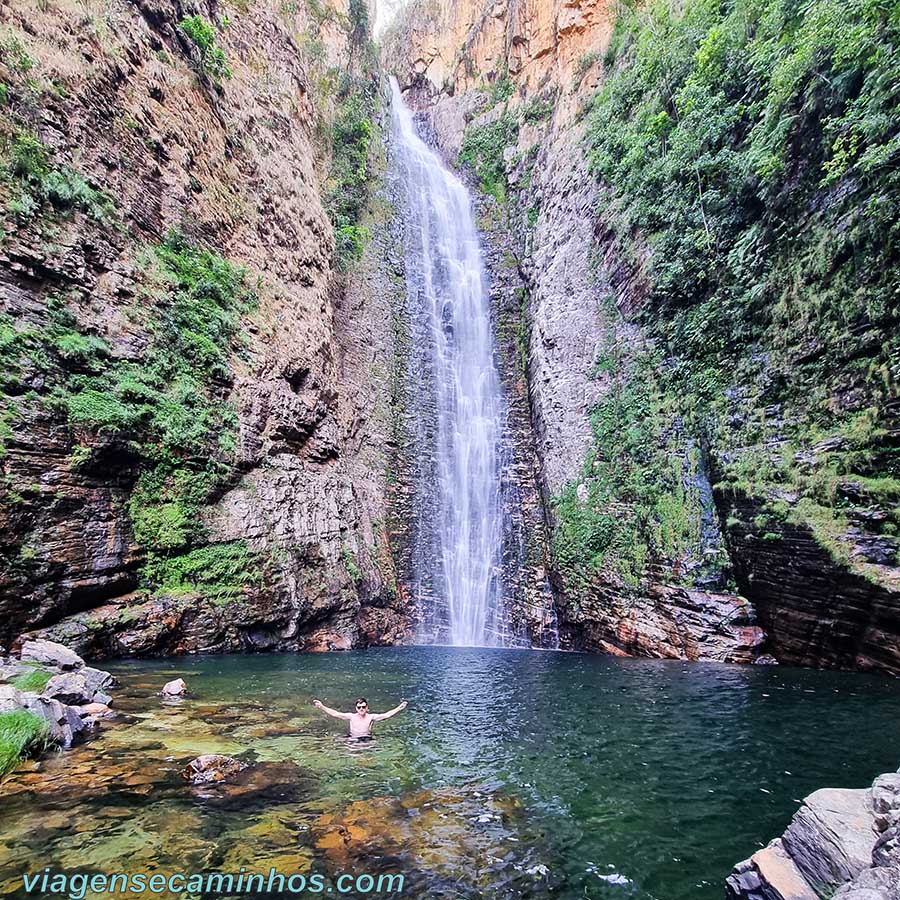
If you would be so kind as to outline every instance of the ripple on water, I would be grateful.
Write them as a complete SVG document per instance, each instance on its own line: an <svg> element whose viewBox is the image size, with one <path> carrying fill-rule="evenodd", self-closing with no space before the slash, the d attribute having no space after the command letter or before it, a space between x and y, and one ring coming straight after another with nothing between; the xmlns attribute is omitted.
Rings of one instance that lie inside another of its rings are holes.
<svg viewBox="0 0 900 900"><path fill-rule="evenodd" d="M203 658L113 664L122 685L115 700L122 716L90 744L25 766L0 788L0 894L15 889L21 868L66 867L111 872L266 869L285 871L403 871L410 881L406 896L536 897L720 900L724 877L734 863L783 830L800 797L823 785L859 787L900 763L900 686L896 681L835 673L621 660L593 656L442 648L409 648L334 655ZM358 746L343 739L345 724L320 716L310 705L314 695L345 709L362 692L377 711L408 697L410 709L388 722L376 724L376 741ZM194 789L180 775L191 758L202 753L224 753L254 764L241 785ZM175 676L186 678L192 693L182 701L163 703L156 691Z"/></svg>

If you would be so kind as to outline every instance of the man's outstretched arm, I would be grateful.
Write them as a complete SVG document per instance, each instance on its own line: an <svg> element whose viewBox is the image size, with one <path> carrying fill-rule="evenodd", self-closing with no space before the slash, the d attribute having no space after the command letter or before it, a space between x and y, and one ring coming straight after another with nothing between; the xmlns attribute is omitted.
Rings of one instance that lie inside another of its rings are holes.
<svg viewBox="0 0 900 900"><path fill-rule="evenodd" d="M346 713L335 710L326 706L319 700L316 699L312 701L314 706L323 712L332 717L344 720L348 720L352 718L352 713Z"/></svg>
<svg viewBox="0 0 900 900"><path fill-rule="evenodd" d="M403 700L397 707L387 712L379 714L372 714L371 718L377 721L388 719L405 709L408 705L407 701Z"/></svg>

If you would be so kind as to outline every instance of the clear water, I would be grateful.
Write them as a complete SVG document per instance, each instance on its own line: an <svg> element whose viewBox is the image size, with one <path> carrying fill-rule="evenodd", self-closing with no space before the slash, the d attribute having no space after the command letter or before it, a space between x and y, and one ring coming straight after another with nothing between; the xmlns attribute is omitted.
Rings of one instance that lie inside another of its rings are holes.
<svg viewBox="0 0 900 900"><path fill-rule="evenodd" d="M14 889L21 868L59 867L133 871L309 867L333 877L339 871L402 871L408 878L407 897L658 898L662 900L720 900L729 868L783 830L802 796L824 786L863 787L900 763L900 682L877 677L806 670L625 660L597 656L504 650L418 647L323 655L197 658L119 663L118 708L132 715L86 746L24 769L0 787L0 894ZM235 796L190 788L178 774L185 763L199 752L226 752L275 767L274 783L266 789ZM409 709L377 727L376 740L356 746L343 739L345 724L319 715L310 704L314 696L344 709L362 692L377 711L407 697ZM176 673L187 680L193 692L183 703L164 704L154 692ZM629 881L618 885L600 878L615 874Z"/></svg>
<svg viewBox="0 0 900 900"><path fill-rule="evenodd" d="M424 641L469 646L504 645L507 626L498 579L502 544L500 467L503 403L495 360L487 281L470 198L462 183L420 138L397 85L392 78L392 162L405 199L404 212L407 306L411 331L410 367L413 444L417 457L413 566L418 607L424 611L419 637Z"/></svg>

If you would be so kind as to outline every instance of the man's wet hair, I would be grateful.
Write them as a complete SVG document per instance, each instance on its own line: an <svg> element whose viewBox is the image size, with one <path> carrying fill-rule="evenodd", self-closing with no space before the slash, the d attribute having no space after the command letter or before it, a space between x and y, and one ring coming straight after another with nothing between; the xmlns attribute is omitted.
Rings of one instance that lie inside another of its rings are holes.
<svg viewBox="0 0 900 900"><path fill-rule="evenodd" d="M358 697L356 701L355 700L355 705L356 705L360 703L364 703L368 706L368 702L366 698L362 697Z"/></svg>

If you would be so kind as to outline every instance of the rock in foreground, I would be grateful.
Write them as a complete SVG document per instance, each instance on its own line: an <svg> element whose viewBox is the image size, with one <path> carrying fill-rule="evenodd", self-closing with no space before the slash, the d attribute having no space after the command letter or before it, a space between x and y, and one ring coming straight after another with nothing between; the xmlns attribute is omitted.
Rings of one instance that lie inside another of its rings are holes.
<svg viewBox="0 0 900 900"><path fill-rule="evenodd" d="M822 789L807 797L782 836L736 866L726 882L727 900L820 900L825 896L843 900L900 900L900 775L890 773L875 780L870 790Z"/></svg>
<svg viewBox="0 0 900 900"><path fill-rule="evenodd" d="M177 678L166 683L163 687L161 692L163 696L167 696L171 697L182 696L187 692L187 686L185 681L181 678Z"/></svg>
<svg viewBox="0 0 900 900"><path fill-rule="evenodd" d="M191 761L183 772L185 778L195 784L211 783L224 781L235 776L245 768L244 764L234 758L218 754L204 754Z"/></svg>
<svg viewBox="0 0 900 900"><path fill-rule="evenodd" d="M27 641L22 647L20 660L11 657L0 660L0 680L9 683L0 683L0 714L28 711L47 723L46 742L66 749L87 735L100 719L110 715L111 696L106 691L114 686L115 680L110 673L87 666L82 658L65 646L51 641Z"/></svg>

